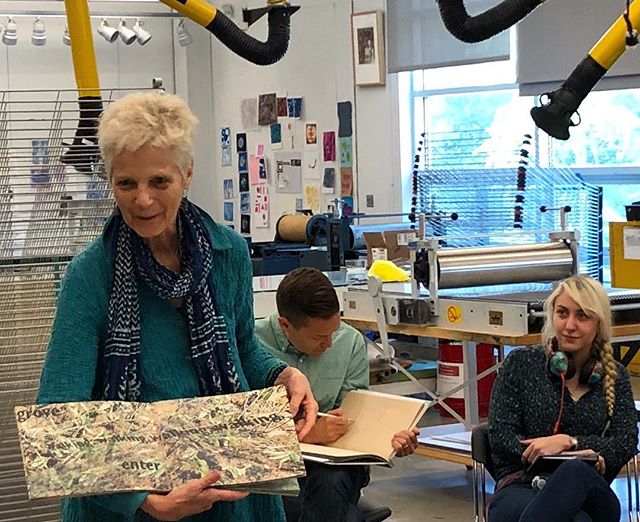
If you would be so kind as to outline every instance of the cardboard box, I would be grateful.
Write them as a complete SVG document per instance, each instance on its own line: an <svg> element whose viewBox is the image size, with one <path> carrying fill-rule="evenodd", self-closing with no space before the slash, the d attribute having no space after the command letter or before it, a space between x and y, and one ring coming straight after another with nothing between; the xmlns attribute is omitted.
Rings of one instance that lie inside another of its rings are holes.
<svg viewBox="0 0 640 522"><path fill-rule="evenodd" d="M397 264L403 263L409 261L409 252L408 243L417 239L417 231L412 229L401 229L397 230L390 230L382 232L366 232L362 234L367 248L367 265L369 268L375 259L387 259Z"/></svg>
<svg viewBox="0 0 640 522"><path fill-rule="evenodd" d="M367 267L371 266L374 260L379 259L386 259L386 247L384 238L381 232L366 232L362 234L367 248Z"/></svg>

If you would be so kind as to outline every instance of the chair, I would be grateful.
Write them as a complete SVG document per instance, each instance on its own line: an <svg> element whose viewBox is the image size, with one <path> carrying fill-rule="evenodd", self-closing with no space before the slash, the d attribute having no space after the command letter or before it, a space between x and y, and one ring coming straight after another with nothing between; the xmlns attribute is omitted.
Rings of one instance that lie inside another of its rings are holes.
<svg viewBox="0 0 640 522"><path fill-rule="evenodd" d="M494 469L491 459L491 450L489 442L488 422L478 425L473 428L471 441L472 449L472 459L473 465L472 472L474 515L474 522L486 522L487 501L486 488L486 471L495 481ZM628 522L640 522L640 479L638 475L638 455L634 456L626 465L628 513ZM640 420L640 411L638 415Z"/></svg>
<svg viewBox="0 0 640 522"><path fill-rule="evenodd" d="M489 438L488 423L483 423L473 427L471 440L472 452L472 473L474 516L474 522L484 522L486 519L487 500L486 495L486 471L495 481L493 465L490 456L491 452L489 442Z"/></svg>
<svg viewBox="0 0 640 522"><path fill-rule="evenodd" d="M392 512L388 506L380 506L372 503L363 496L361 496L358 503L358 507L362 513L365 522L381 522L391 516ZM300 501L298 497L283 497L286 518L287 522L297 522L300 514Z"/></svg>

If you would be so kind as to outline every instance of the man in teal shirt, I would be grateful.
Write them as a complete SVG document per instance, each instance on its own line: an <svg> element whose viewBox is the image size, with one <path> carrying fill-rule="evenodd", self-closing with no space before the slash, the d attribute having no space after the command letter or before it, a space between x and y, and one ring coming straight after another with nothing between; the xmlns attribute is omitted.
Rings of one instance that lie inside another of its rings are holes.
<svg viewBox="0 0 640 522"><path fill-rule="evenodd" d="M339 407L349 390L369 388L369 371L366 346L361 332L340 321L339 302L331 282L318 270L311 268L299 268L288 274L279 285L276 295L278 312L256 322L256 335L271 353L306 375L321 412L330 413L330 417L320 417L302 441L307 443L324 444L335 441L349 429L349 421ZM369 471L367 466L330 466L306 461L307 477L301 480L301 509L300 522L361 522L362 516L357 506L361 490L369 481ZM417 446L418 429L396 433L391 442L398 456L411 455Z"/></svg>

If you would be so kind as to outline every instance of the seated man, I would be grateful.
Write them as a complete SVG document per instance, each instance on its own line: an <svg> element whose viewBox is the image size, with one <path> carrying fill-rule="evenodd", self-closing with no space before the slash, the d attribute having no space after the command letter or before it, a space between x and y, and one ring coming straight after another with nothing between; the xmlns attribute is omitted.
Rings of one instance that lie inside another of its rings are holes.
<svg viewBox="0 0 640 522"><path fill-rule="evenodd" d="M291 366L299 369L307 376L321 412L330 413L332 417L320 417L303 442L321 444L335 441L348 430L349 421L339 408L345 396L350 390L368 388L369 372L366 346L362 334L357 330L341 321L338 298L330 281L318 270L311 268L299 268L289 273L279 285L276 296L278 312L256 322L256 334L265 346L275 355ZM369 468L365 466L331 466L305 461L307 476L300 481L302 504L300 522L359 522L363 518L357 506L361 490L369 483ZM395 433L391 443L398 457L412 454L417 446L418 429Z"/></svg>

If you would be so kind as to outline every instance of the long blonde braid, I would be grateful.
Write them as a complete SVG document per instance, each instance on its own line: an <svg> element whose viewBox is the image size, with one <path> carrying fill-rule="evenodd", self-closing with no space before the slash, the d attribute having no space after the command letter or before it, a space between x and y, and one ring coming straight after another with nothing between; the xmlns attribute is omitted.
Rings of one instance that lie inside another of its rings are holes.
<svg viewBox="0 0 640 522"><path fill-rule="evenodd" d="M607 406L608 416L612 418L616 400L615 391L615 384L617 376L617 367L613 355L613 349L610 342L604 342L604 343L597 339L594 343L594 355L598 358L602 365L605 374L603 384L605 399Z"/></svg>

